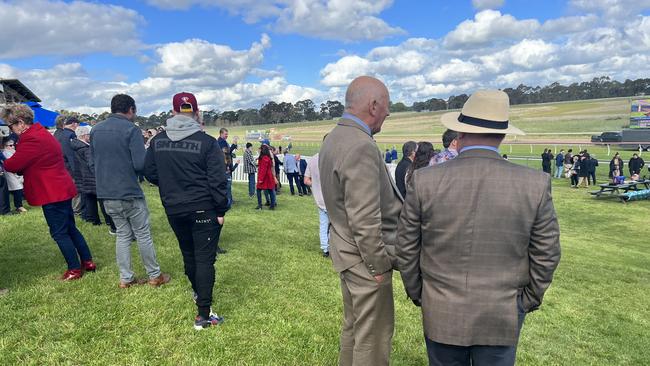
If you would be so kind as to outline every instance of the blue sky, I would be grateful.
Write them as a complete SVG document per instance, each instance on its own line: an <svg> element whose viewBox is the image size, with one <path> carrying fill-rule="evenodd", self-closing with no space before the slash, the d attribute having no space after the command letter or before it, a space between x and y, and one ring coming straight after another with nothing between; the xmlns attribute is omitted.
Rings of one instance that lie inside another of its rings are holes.
<svg viewBox="0 0 650 366"><path fill-rule="evenodd" d="M18 77L42 99L47 107L92 112L105 111L112 95L122 91L134 95L141 111L147 113L168 110L172 94L181 90L195 92L203 109L259 108L267 100L285 101L341 99L348 82L357 75L368 74L381 78L389 87L393 101L407 102L471 92L480 88L502 88L521 84L542 85L557 81L568 83L605 75L618 79L648 77L647 65L650 60L650 0L463 0L453 1L328 0L182 0L96 1L25 0L0 2L0 78Z"/></svg>

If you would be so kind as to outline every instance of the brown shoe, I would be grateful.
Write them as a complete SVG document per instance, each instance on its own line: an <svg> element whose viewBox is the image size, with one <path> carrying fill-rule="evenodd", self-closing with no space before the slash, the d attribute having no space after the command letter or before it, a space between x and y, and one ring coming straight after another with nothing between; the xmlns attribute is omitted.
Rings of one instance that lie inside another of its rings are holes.
<svg viewBox="0 0 650 366"><path fill-rule="evenodd" d="M147 282L147 280L143 279L137 279L137 278L130 282L126 282L120 281L119 285L119 288L124 289L128 288L134 285L141 285Z"/></svg>
<svg viewBox="0 0 650 366"><path fill-rule="evenodd" d="M148 282L150 286L154 287L158 287L169 282L170 282L171 278L170 274L162 273L157 277L148 281Z"/></svg>

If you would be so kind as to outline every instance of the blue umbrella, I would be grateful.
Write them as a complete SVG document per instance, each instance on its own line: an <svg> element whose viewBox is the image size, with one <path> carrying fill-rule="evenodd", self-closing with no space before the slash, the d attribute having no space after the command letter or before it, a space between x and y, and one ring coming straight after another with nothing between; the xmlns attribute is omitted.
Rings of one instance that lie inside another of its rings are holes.
<svg viewBox="0 0 650 366"><path fill-rule="evenodd" d="M36 102L31 101L23 103L27 105L32 109L34 113L34 121L39 123L45 127L51 127L55 126L55 121L59 113L45 109L40 104Z"/></svg>

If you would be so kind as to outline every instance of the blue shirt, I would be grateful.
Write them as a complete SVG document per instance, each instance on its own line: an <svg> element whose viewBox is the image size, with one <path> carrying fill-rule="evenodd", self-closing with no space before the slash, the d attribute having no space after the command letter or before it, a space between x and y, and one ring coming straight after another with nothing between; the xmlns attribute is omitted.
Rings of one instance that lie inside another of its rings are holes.
<svg viewBox="0 0 650 366"><path fill-rule="evenodd" d="M285 173L296 173L298 172L298 168L296 160L294 155L290 154L285 154L283 164Z"/></svg>
<svg viewBox="0 0 650 366"><path fill-rule="evenodd" d="M342 115L342 118L344 118L352 120L362 127L365 132L369 135L372 136L371 130L370 129L367 124L365 124L362 120L355 116L347 112Z"/></svg>
<svg viewBox="0 0 650 366"><path fill-rule="evenodd" d="M460 150L460 154L461 153L465 151L478 149L489 150L494 152L498 154L499 152L498 148L496 147L484 145L473 145L475 146L470 146L464 147Z"/></svg>

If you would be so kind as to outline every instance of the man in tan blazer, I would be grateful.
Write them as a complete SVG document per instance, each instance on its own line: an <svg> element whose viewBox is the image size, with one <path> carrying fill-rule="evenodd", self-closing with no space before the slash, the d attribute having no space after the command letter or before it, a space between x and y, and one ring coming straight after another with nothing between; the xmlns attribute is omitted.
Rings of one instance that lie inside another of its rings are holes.
<svg viewBox="0 0 650 366"><path fill-rule="evenodd" d="M509 162L498 155L498 148L506 133L524 134L508 122L509 100L505 92L495 91L478 91L471 96L460 113L447 113L442 118L442 124L458 133L459 155L455 160L415 171L400 217L396 253L402 278L409 297L422 309L429 365L514 365L519 333L526 313L538 309L560 259L559 228L551 196L551 180L548 174Z"/></svg>
<svg viewBox="0 0 650 366"><path fill-rule="evenodd" d="M384 163L380 152L372 136L380 131L385 118L389 115L389 96L387 88L381 81L363 75L353 81L346 92L345 113L332 131L325 138L319 154L319 167L321 174L321 186L325 203L330 220L330 253L335 269L340 275L344 309L344 315L340 343L339 365L388 365L394 326L394 308L392 290L392 273L398 221L402 203L401 197Z"/></svg>

